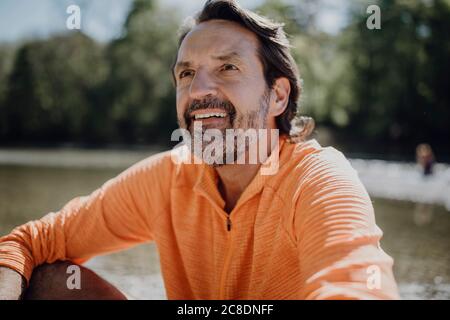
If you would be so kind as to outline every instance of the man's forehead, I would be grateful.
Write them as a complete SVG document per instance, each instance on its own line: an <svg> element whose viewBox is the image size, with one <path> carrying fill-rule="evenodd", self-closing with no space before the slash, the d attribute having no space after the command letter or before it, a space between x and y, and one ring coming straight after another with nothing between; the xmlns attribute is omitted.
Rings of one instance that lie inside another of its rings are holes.
<svg viewBox="0 0 450 320"><path fill-rule="evenodd" d="M212 57L223 56L227 55L237 57L255 54L259 43L255 34L234 22L223 20L212 20L201 23L194 27L185 37L178 51L178 61L186 61L197 55L206 55Z"/></svg>

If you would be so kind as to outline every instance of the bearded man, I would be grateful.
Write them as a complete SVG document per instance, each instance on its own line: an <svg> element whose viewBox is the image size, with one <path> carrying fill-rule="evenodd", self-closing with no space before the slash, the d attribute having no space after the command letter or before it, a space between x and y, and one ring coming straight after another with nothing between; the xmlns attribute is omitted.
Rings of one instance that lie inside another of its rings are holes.
<svg viewBox="0 0 450 320"><path fill-rule="evenodd" d="M59 211L19 227L0 239L0 298L17 299L23 295L31 299L124 299L125 295L90 270L81 266L81 290L67 290L67 266L81 263L94 256L124 249L153 240L158 249L167 298L175 299L398 299L398 291L392 272L393 261L380 247L381 230L376 225L371 201L357 174L342 153L331 147L323 147L308 137L314 125L311 118L300 117L297 113L301 84L296 64L291 55L288 41L281 25L241 7L233 0L209 0L196 17L183 27L172 72L176 89L176 105L179 125L194 143L154 155L131 167L88 196L73 199ZM276 163L276 170L261 171L269 163ZM199 161L186 162L186 152ZM246 140L247 132L257 133Z"/></svg>

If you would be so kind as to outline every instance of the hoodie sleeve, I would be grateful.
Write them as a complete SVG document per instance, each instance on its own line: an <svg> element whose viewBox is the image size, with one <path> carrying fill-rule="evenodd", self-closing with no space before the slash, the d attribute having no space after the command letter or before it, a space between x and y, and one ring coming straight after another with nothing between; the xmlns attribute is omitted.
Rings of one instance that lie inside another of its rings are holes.
<svg viewBox="0 0 450 320"><path fill-rule="evenodd" d="M375 223L374 210L370 199L356 172L342 154L333 148L325 148L320 151L307 156L302 165L302 176L296 206L295 228L301 272L300 299L399 299L397 286L392 271L393 259L380 248L382 232Z"/></svg>
<svg viewBox="0 0 450 320"><path fill-rule="evenodd" d="M135 165L109 181L89 195L75 198L69 202L59 212L51 212L39 220L29 222L16 228L9 234L0 238L0 266L6 266L20 273L29 281L33 270L37 266L44 263L50 263L60 260L71 260L77 263L81 263L96 255L104 254L128 248L141 243L152 241L154 237L153 221L168 208L166 198L170 180L165 159L162 154L151 157Z"/></svg>

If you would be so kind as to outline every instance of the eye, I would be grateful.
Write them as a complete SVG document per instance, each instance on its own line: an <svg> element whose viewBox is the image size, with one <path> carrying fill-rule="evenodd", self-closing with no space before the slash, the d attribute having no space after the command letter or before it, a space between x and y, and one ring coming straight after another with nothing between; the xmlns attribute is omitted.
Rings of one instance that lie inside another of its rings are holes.
<svg viewBox="0 0 450 320"><path fill-rule="evenodd" d="M179 79L181 79L187 76L189 76L193 75L194 71L192 70L183 70L183 71L179 73Z"/></svg>
<svg viewBox="0 0 450 320"><path fill-rule="evenodd" d="M224 64L221 68L221 70L225 71L229 71L238 70L238 69L235 65L231 64Z"/></svg>

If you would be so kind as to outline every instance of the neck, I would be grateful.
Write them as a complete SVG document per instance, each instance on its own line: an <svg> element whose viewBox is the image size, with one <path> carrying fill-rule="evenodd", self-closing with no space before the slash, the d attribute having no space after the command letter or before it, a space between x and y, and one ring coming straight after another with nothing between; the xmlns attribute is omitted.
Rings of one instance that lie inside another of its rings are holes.
<svg viewBox="0 0 450 320"><path fill-rule="evenodd" d="M235 206L238 200L243 192L250 183L259 170L260 164L229 164L216 168L216 171L219 177L219 191L225 201L225 212L230 213Z"/></svg>
<svg viewBox="0 0 450 320"><path fill-rule="evenodd" d="M261 165L270 155L274 146L272 146L271 139L267 138L267 147L268 153L264 156L259 158L258 164L227 164L216 168L216 171L219 177L219 191L225 201L225 209L227 213L230 213L236 204L241 195L250 183L257 173Z"/></svg>

